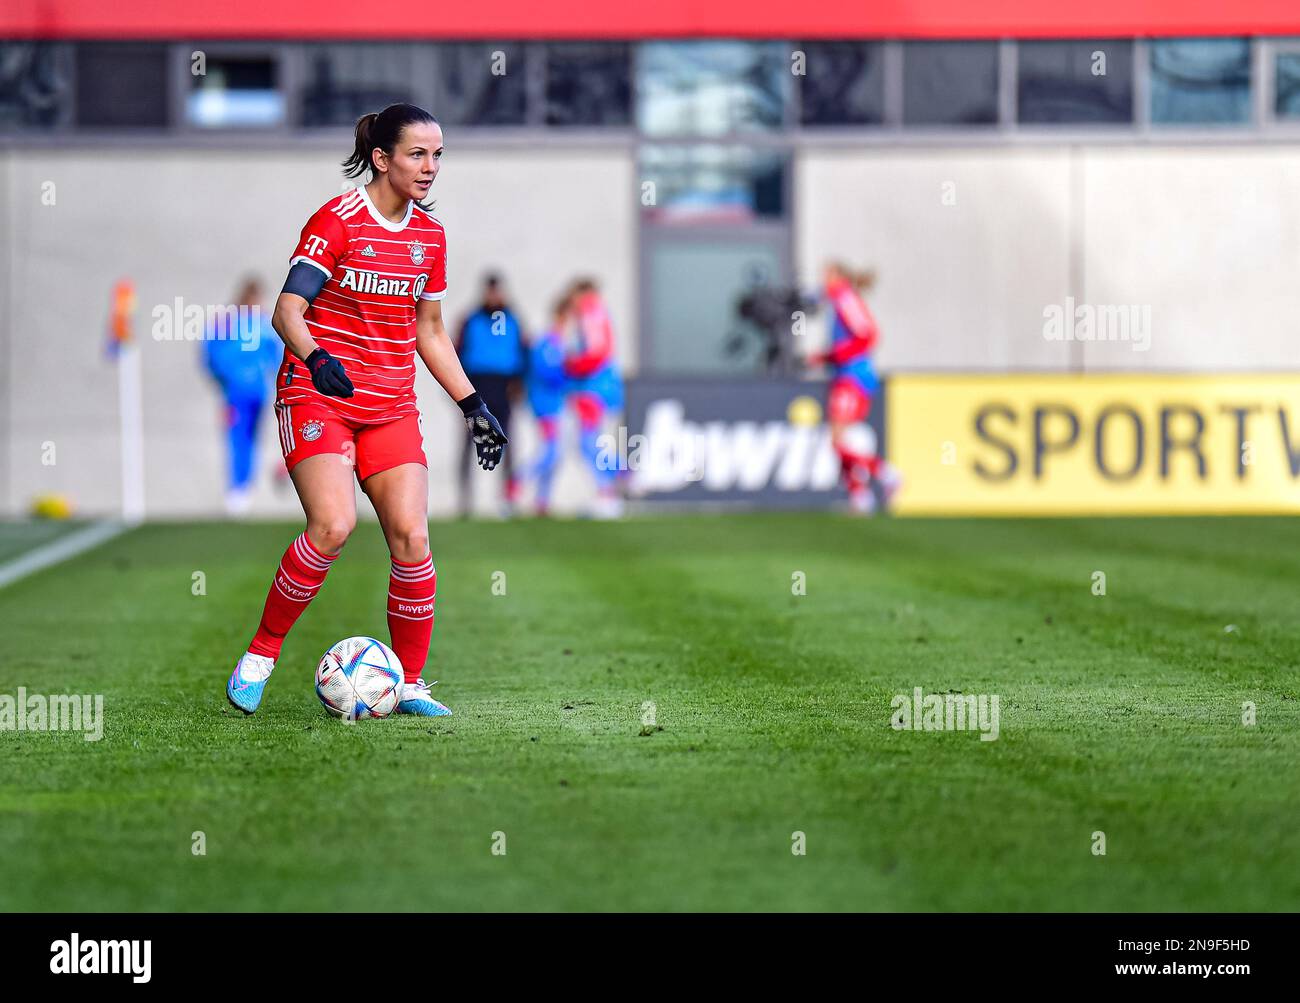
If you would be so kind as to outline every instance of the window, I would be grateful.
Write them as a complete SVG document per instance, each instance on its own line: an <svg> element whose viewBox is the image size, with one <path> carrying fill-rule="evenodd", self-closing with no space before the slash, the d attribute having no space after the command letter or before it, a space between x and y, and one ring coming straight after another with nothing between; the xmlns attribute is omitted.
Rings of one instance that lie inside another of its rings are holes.
<svg viewBox="0 0 1300 1003"><path fill-rule="evenodd" d="M526 123L527 98L527 49L523 44L495 43L440 45L437 50L437 88L434 114L444 123L481 126L522 125Z"/></svg>
<svg viewBox="0 0 1300 1003"><path fill-rule="evenodd" d="M904 124L909 125L970 125L993 124L998 121L998 44L994 42L914 42L904 47Z"/></svg>
<svg viewBox="0 0 1300 1003"><path fill-rule="evenodd" d="M1157 40L1150 43L1151 87L1151 119L1154 124L1246 124L1251 120L1250 95L1250 42L1246 39Z"/></svg>
<svg viewBox="0 0 1300 1003"><path fill-rule="evenodd" d="M800 122L804 125L878 125L884 121L884 45L879 43L834 42L808 42L799 47L805 55L804 74L797 78L800 100Z"/></svg>
<svg viewBox="0 0 1300 1003"><path fill-rule="evenodd" d="M201 48L191 57L190 68L192 83L186 102L186 119L190 124L203 128L266 127L282 124L285 117L285 101L278 84L279 77L278 56L264 53L222 53L219 48Z"/></svg>
<svg viewBox="0 0 1300 1003"><path fill-rule="evenodd" d="M690 146L686 147L645 147L641 153L641 181L652 183L653 203L644 207L646 220L668 223L746 222L764 218L775 219L784 215L786 162L784 153L725 146Z"/></svg>
<svg viewBox="0 0 1300 1003"><path fill-rule="evenodd" d="M71 117L72 95L71 81L72 47L66 44L43 42L0 42L0 129L27 128L48 128L66 123Z"/></svg>
<svg viewBox="0 0 1300 1003"><path fill-rule="evenodd" d="M645 286L642 297L643 360L649 371L660 373L752 374L768 367L768 340L742 314L742 303L759 288L784 288L789 282L791 234L787 211L788 152L729 144L643 145L639 164L643 198L653 196L643 210L642 261Z"/></svg>
<svg viewBox="0 0 1300 1003"><path fill-rule="evenodd" d="M165 127L168 123L168 50L165 44L133 43L81 43L76 46L76 125L95 127Z"/></svg>
<svg viewBox="0 0 1300 1003"><path fill-rule="evenodd" d="M759 287L783 287L787 268L784 258L785 234L750 234L729 238L723 235L670 231L660 234L647 246L648 322L655 335L648 342L647 368L658 374L681 373L723 375L746 375L763 372L767 366L764 334L742 315L743 301Z"/></svg>
<svg viewBox="0 0 1300 1003"><path fill-rule="evenodd" d="M627 126L631 122L630 46L622 43L555 43L545 47L545 123L556 126Z"/></svg>
<svg viewBox="0 0 1300 1003"><path fill-rule="evenodd" d="M639 48L637 117L640 130L651 136L716 136L730 133L781 129L784 110L792 79L789 48L781 43L719 42L645 43Z"/></svg>
<svg viewBox="0 0 1300 1003"><path fill-rule="evenodd" d="M1117 40L1022 42L1018 44L1018 120L1023 123L1130 123L1133 119L1132 42Z"/></svg>
<svg viewBox="0 0 1300 1003"><path fill-rule="evenodd" d="M1287 119L1300 119L1300 52L1293 51L1279 53L1276 59L1275 72L1275 112L1278 118Z"/></svg>
<svg viewBox="0 0 1300 1003"><path fill-rule="evenodd" d="M405 102L419 103L412 81L417 77L416 46L404 44L319 44L305 46L305 79L303 85L301 110L303 126L353 126L362 115L379 111L390 104Z"/></svg>

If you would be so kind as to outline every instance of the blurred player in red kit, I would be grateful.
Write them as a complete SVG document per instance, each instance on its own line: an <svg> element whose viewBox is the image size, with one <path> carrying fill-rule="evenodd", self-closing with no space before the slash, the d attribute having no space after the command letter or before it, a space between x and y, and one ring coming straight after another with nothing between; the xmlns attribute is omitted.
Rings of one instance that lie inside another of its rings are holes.
<svg viewBox="0 0 1300 1003"><path fill-rule="evenodd" d="M874 284L874 273L855 274L842 263L832 262L825 267L823 295L832 310L831 348L827 351L810 355L807 360L810 365L830 364L834 375L829 387L827 408L831 429L832 444L840 460L842 477L854 512L869 513L875 509L875 499L869 481L877 481L887 501L902 483L897 470L873 452L861 451L851 440L849 429L867 419L880 385L870 358L880 336L877 325L861 294Z"/></svg>
<svg viewBox="0 0 1300 1003"><path fill-rule="evenodd" d="M569 381L569 399L579 420L581 449L593 474L597 490L593 513L599 518L618 518L622 513L622 500L619 494L619 479L624 474L618 457L612 457L601 446L601 437L607 415L621 412L623 405L623 382L613 358L614 336L608 310L594 280L583 278L572 284L567 306L573 319L574 342L565 356L564 372Z"/></svg>
<svg viewBox="0 0 1300 1003"><path fill-rule="evenodd" d="M277 377L276 413L283 457L306 514L306 528L285 551L271 585L256 633L226 684L230 702L249 715L257 709L286 635L318 591L356 523L354 477L376 510L391 555L387 610L391 646L405 670L397 712L435 717L450 714L421 679L431 640L436 578L428 541L428 475L414 390L416 353L447 394L459 404L474 440L481 467L495 468L508 440L467 379L442 321L442 302L447 290L445 231L426 201L443 153L443 132L431 114L411 104L397 104L358 120L353 153L342 163L349 178L371 173L369 182L327 202L309 218L290 260L290 272L275 307L272 324L287 348Z"/></svg>

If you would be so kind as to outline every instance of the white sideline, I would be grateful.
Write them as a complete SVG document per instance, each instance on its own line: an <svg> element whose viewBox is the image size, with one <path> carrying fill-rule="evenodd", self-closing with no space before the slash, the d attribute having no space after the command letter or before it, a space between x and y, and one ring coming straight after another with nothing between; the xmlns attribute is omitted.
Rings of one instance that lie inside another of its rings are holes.
<svg viewBox="0 0 1300 1003"><path fill-rule="evenodd" d="M14 560L0 566L0 589L38 571L62 562L94 548L123 533L130 527L120 522L100 522L50 542L20 556Z"/></svg>

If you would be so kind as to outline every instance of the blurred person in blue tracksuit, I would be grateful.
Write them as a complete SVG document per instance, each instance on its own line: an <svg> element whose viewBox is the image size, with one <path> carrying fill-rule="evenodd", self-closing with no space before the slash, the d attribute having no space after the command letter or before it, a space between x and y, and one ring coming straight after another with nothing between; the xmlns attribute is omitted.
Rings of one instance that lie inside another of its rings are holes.
<svg viewBox="0 0 1300 1003"><path fill-rule="evenodd" d="M208 372L217 384L224 400L224 415L228 439L228 471L225 501L227 513L238 517L249 510L252 483L256 473L256 436L261 417L271 393L274 374L282 358L283 347L261 305L263 290L257 277L249 277L242 283L233 305L213 313L204 332L204 362Z"/></svg>
<svg viewBox="0 0 1300 1003"><path fill-rule="evenodd" d="M521 323L506 299L503 280L496 273L485 275L482 303L462 321L455 344L464 372L509 437L512 406L527 368L527 358ZM460 472L461 515L468 516L470 508L470 475L474 453L471 436L465 435L462 441ZM506 509L513 509L516 480L513 475L512 450L507 447L501 460L506 476Z"/></svg>
<svg viewBox="0 0 1300 1003"><path fill-rule="evenodd" d="M552 483L560 460L560 422L569 390L565 369L566 353L566 331L571 321L570 302L567 295L557 301L552 310L550 325L529 345L527 374L525 384L528 403L537 421L540 439L538 452L508 487L508 497L517 500L521 485L529 481L536 483L535 505L538 516L549 515Z"/></svg>

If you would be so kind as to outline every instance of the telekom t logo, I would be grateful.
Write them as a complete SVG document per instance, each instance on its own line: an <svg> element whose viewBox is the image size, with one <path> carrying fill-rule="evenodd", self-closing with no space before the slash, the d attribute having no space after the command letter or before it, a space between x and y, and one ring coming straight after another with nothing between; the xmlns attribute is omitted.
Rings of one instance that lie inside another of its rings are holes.
<svg viewBox="0 0 1300 1003"><path fill-rule="evenodd" d="M306 246L309 256L315 256L321 253L327 247L328 241L320 236L312 235L307 241Z"/></svg>

